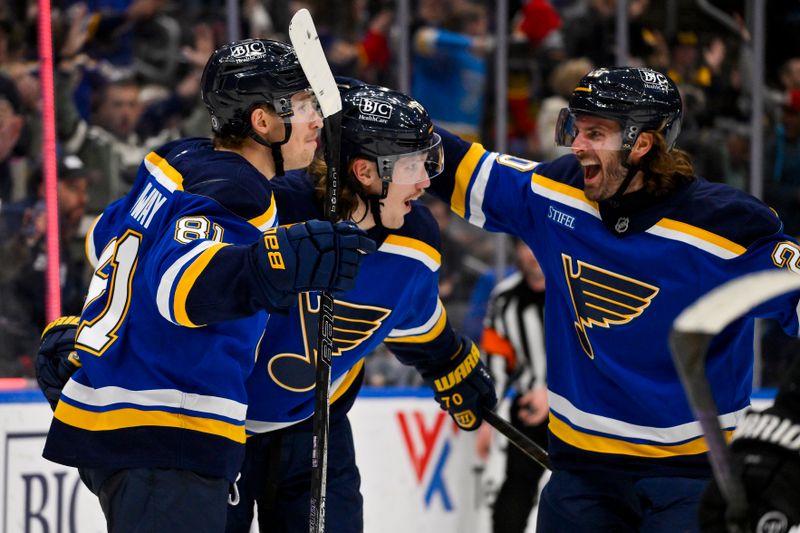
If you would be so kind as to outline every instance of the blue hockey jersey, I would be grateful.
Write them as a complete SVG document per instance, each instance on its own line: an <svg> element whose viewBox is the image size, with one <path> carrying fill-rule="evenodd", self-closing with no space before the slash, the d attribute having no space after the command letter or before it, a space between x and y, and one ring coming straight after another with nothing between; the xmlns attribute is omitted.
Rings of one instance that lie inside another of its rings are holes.
<svg viewBox="0 0 800 533"><path fill-rule="evenodd" d="M156 467L188 469L206 475L234 479L244 454L246 405L245 378L251 371L268 315L252 298L252 268L248 268L248 245L260 241L262 232L277 223L276 206L268 180L239 154L215 150L207 139L190 139L173 142L146 156L131 192L105 209L87 237L87 255L96 267L75 341L83 365L64 387L45 446L44 457L71 466L111 468ZM214 259L237 251L242 260L223 265Z"/></svg>
<svg viewBox="0 0 800 533"><path fill-rule="evenodd" d="M517 235L532 248L546 274L546 341L552 462L556 468L611 469L664 474L708 475L707 449L699 423L695 420L672 362L667 339L672 322L682 310L711 289L739 275L764 269L787 268L800 273L800 250L794 240L786 236L775 213L743 191L697 179L628 216L617 217L583 195L583 171L573 155L538 164L503 154L491 153L442 131L446 168L430 187L459 215L478 227ZM721 426L731 432L750 401L753 358L753 317L776 318L789 334L798 335L797 294L768 302L725 330L712 344L706 370L719 408Z"/></svg>
<svg viewBox="0 0 800 533"><path fill-rule="evenodd" d="M354 289L335 296L334 345L332 356L331 418L342 416L351 406L362 381L364 358L383 341L403 363L413 365L423 373L432 373L447 366L451 358L461 349L462 343L448 323L445 310L438 296L438 274L440 266L440 240L438 226L427 208L415 202L401 229L393 230L372 230L368 232L378 245L377 252L363 258ZM319 299L315 292L299 295L299 305L286 315L276 313L270 316L255 368L247 382L248 403L247 432L261 433L286 427L307 419L313 414ZM320 217L320 212L314 199L311 177L303 173L293 172L271 181L283 224Z"/></svg>

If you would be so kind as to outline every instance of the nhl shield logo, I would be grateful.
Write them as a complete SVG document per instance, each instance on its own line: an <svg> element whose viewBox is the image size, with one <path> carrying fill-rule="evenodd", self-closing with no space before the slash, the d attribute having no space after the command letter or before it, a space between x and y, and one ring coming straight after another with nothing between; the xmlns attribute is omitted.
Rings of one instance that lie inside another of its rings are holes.
<svg viewBox="0 0 800 533"><path fill-rule="evenodd" d="M629 226L629 222L630 222L628 217L620 217L616 223L614 228L617 233L622 233L626 232Z"/></svg>

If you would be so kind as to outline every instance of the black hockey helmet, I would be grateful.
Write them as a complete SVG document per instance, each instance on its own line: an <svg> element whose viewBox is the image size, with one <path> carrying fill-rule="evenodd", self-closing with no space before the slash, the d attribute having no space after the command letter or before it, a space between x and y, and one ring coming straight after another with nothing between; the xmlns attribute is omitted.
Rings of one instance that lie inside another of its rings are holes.
<svg viewBox="0 0 800 533"><path fill-rule="evenodd" d="M342 96L341 149L342 168L346 169L350 161L356 157L362 157L376 162L383 185L382 198L387 194L388 182L413 183L437 176L443 169L443 154L440 136L433 131L433 123L424 107L414 99L400 92L379 86L364 84L341 89ZM413 167L397 162L415 159L419 164Z"/></svg>
<svg viewBox="0 0 800 533"><path fill-rule="evenodd" d="M292 116L291 95L310 88L309 83L291 46L282 42L262 39L247 39L226 44L214 52L205 66L201 82L201 92L203 100L210 113L213 132L222 135L244 135L249 133L250 127L249 113L256 104L270 104L279 116L286 118Z"/></svg>
<svg viewBox="0 0 800 533"><path fill-rule="evenodd" d="M596 68L581 79L571 95L568 108L562 109L556 129L556 144L563 146L571 146L576 134L574 123L577 114L589 114L615 120L622 125L622 150L629 151L642 131L656 131L664 134L668 150L673 147L680 131L682 115L682 101L676 85L667 75L648 68L622 67Z"/></svg>

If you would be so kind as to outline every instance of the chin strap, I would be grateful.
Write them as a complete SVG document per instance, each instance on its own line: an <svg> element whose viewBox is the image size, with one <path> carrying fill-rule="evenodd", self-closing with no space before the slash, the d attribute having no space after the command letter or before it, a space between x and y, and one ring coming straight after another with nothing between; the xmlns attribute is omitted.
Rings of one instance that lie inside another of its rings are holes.
<svg viewBox="0 0 800 533"><path fill-rule="evenodd" d="M284 174L284 164L281 147L289 141L292 129L290 121L284 120L285 135L283 140L279 142L270 142L254 132L251 127L248 133L249 137L264 146L270 148L274 164L276 177Z"/></svg>
<svg viewBox="0 0 800 533"><path fill-rule="evenodd" d="M389 181L382 180L382 190L380 195L371 195L359 193L359 195L367 206L368 210L367 212L371 212L373 216L373 220L377 228L383 229L384 228L381 217L381 200L387 198Z"/></svg>
<svg viewBox="0 0 800 533"><path fill-rule="evenodd" d="M639 164L632 164L628 162L626 157L626 161L622 164L627 169L627 173L625 177L615 193L611 197L606 200L613 207L617 206L621 197L624 195L631 182L636 174L641 168Z"/></svg>

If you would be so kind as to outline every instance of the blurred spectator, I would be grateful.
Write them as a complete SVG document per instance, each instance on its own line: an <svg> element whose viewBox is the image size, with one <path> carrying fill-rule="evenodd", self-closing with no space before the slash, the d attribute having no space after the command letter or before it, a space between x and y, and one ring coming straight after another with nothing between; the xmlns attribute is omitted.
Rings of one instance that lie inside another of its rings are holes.
<svg viewBox="0 0 800 533"><path fill-rule="evenodd" d="M5 76L0 75L0 212L5 204L11 200L13 184L10 160L13 155L13 151L16 146L23 128L23 119L20 114L21 108L20 98L14 83Z"/></svg>
<svg viewBox="0 0 800 533"><path fill-rule="evenodd" d="M45 281L47 264L46 245L46 214L40 172L37 186L30 196L9 206L2 213L2 233L5 237L0 247L0 252L4 260L0 269L0 374L33 377L32 359L38 347L39 336L45 324ZM86 264L82 256L73 245L86 208L90 173L76 156L66 156L59 165L57 187L60 241L60 273L62 314L80 314L86 290L85 278Z"/></svg>
<svg viewBox="0 0 800 533"><path fill-rule="evenodd" d="M436 123L466 139L475 141L479 139L484 113L484 97L486 90L487 55L493 46L491 37L488 32L488 20L485 6L466 2L452 4L453 11L447 23L449 29L435 27L435 20L424 18L426 10L430 8L427 2L422 2L419 16L422 26L413 33L413 50L412 95L424 105Z"/></svg>
<svg viewBox="0 0 800 533"><path fill-rule="evenodd" d="M800 236L800 111L790 106L784 106L781 119L774 131L765 151L765 201L779 213L785 225L786 232L796 236Z"/></svg>
<svg viewBox="0 0 800 533"><path fill-rule="evenodd" d="M616 0L588 0L589 8L584 12L576 11L576 17L565 19L564 26L570 29L564 33L565 45L569 57L587 57L597 66L611 66L616 64ZM644 25L643 19L650 6L649 0L628 0L628 19L629 53L633 62L640 63L642 58L649 56L654 50L646 37L654 34L653 30Z"/></svg>
<svg viewBox="0 0 800 533"><path fill-rule="evenodd" d="M93 97L91 120L87 122L80 118L72 100L70 79L74 72L61 69L57 85L57 122L58 134L66 153L77 154L89 167L98 171L101 177L94 186L88 212L95 214L101 212L106 205L126 193L133 182L139 164L146 154L154 148L181 136L176 128L165 128L145 138L139 136L135 130L143 110L140 100L141 85L133 79L127 79L109 82L99 89Z"/></svg>
<svg viewBox="0 0 800 533"><path fill-rule="evenodd" d="M522 5L512 20L512 32L508 45L507 63L508 71L508 151L529 158L535 158L539 152L539 139L535 117L535 111L539 104L538 99L542 92L542 75L549 70L552 64L557 64L564 60L562 39L558 30L561 26L561 18L548 0L529 0ZM486 92L494 98L494 84L489 84ZM493 115L491 107L487 115ZM490 77L495 76L492 69Z"/></svg>
<svg viewBox="0 0 800 533"><path fill-rule="evenodd" d="M594 68L593 64L586 58L577 58L566 61L560 65L552 72L548 81L553 95L542 100L537 119L537 130L539 134L539 157L543 160L549 160L565 154L570 153L570 149L556 146L553 133L556 129L556 123L561 109L568 106L568 99L579 80Z"/></svg>
<svg viewBox="0 0 800 533"><path fill-rule="evenodd" d="M352 0L348 2L351 8L348 14L350 18L349 26L336 33L337 27L341 27L341 13L328 13L322 16L323 25L318 26L321 40L326 51L326 55L335 74L358 79L370 83L393 85L390 81L388 69L390 62L389 30L394 17L394 11L381 3L372 10L365 0Z"/></svg>

